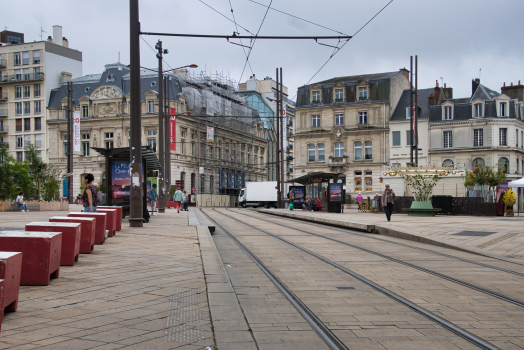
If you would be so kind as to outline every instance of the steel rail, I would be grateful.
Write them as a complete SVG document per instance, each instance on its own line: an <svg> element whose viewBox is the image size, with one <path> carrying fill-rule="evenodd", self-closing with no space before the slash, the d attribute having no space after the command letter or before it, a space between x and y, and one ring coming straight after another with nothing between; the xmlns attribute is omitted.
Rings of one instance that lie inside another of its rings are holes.
<svg viewBox="0 0 524 350"><path fill-rule="evenodd" d="M294 230L325 239L363 251L369 254L375 255L388 260L410 267L460 285L477 291L502 300L524 308L524 302L512 298L490 290L452 277L417 265L380 253L349 243L345 242L319 234L313 233L307 231L273 222L275 224ZM239 215L245 215L244 213Z"/></svg>
<svg viewBox="0 0 524 350"><path fill-rule="evenodd" d="M524 277L524 273L522 273L490 265L477 262L467 259L423 248L417 247L407 244L396 242L373 236L354 232L354 230L350 229L345 229L332 226L333 225L310 222L308 220L307 225L315 225L319 227L324 227L328 226L331 230L344 233L348 233L356 236L363 237L380 241L414 249L450 258L488 268L515 275L522 277ZM263 212L257 211L257 213L274 216L274 214ZM297 220L303 222L303 220L296 218L288 217L284 217L287 219ZM475 254L474 252L469 254ZM516 264L512 262L508 263Z"/></svg>
<svg viewBox="0 0 524 350"><path fill-rule="evenodd" d="M440 317L408 300L362 276L311 251L298 245L266 231L218 211L212 209L216 212L252 228L282 241L317 258L318 259L350 275L378 291L400 303L443 327L448 330L468 341L483 349L487 349L494 350L499 349L490 343Z"/></svg>
<svg viewBox="0 0 524 350"><path fill-rule="evenodd" d="M349 350L342 341L339 340L324 324L300 299L254 254L244 245L217 222L211 218L208 214L201 209L201 211L208 219L212 221L247 254L268 277L290 302L305 319L310 324L323 340L330 348L338 350L338 349Z"/></svg>

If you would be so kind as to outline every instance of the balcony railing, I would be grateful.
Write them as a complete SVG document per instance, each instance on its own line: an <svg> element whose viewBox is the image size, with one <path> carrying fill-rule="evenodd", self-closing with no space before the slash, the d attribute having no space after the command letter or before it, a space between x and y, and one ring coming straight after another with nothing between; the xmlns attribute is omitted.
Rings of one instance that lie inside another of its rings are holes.
<svg viewBox="0 0 524 350"><path fill-rule="evenodd" d="M293 149L293 145L292 144L288 144L287 149Z"/></svg>
<svg viewBox="0 0 524 350"><path fill-rule="evenodd" d="M0 108L0 117L7 117L8 115L8 109L6 108Z"/></svg>
<svg viewBox="0 0 524 350"><path fill-rule="evenodd" d="M7 66L7 60L5 59L0 59L0 68L6 68Z"/></svg>
<svg viewBox="0 0 524 350"><path fill-rule="evenodd" d="M9 131L8 125L0 125L0 133L8 133L8 129Z"/></svg>
<svg viewBox="0 0 524 350"><path fill-rule="evenodd" d="M5 147L9 148L9 143L7 142L0 142L0 147L2 147L7 146Z"/></svg>
<svg viewBox="0 0 524 350"><path fill-rule="evenodd" d="M328 161L328 165L331 166L344 166L349 164L348 160L349 158L348 156L336 157L330 156Z"/></svg>
<svg viewBox="0 0 524 350"><path fill-rule="evenodd" d="M6 100L8 99L8 95L7 92L1 92L0 95L0 100Z"/></svg>
<svg viewBox="0 0 524 350"><path fill-rule="evenodd" d="M0 79L0 83L7 83L23 81L40 80L44 80L44 73L29 73L27 74L3 75L1 81Z"/></svg>
<svg viewBox="0 0 524 350"><path fill-rule="evenodd" d="M287 173L292 173L293 172L293 168L287 168Z"/></svg>

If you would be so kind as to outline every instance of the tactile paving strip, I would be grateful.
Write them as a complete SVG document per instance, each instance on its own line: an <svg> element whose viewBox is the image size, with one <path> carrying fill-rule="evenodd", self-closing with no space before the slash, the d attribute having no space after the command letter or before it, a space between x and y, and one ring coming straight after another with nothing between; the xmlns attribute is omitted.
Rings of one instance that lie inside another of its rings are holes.
<svg viewBox="0 0 524 350"><path fill-rule="evenodd" d="M202 322L202 315L199 307L201 288L194 288L178 287L173 289L170 299L170 304L169 313L167 321L167 329L165 338L165 342L172 341L189 344L204 341L204 336Z"/></svg>

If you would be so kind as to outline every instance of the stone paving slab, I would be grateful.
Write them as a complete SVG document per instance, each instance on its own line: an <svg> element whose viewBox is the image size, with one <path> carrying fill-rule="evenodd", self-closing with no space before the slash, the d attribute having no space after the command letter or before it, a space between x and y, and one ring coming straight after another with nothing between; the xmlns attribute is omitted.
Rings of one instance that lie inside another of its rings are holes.
<svg viewBox="0 0 524 350"><path fill-rule="evenodd" d="M267 209L248 209L280 216L291 217L302 220L327 224L369 232L373 232L383 235L479 254L520 264L524 264L524 212L521 216L509 217L488 217L437 215L433 217L414 217L403 214L393 215L390 222L386 221L385 213L362 213L355 209L344 209L343 213L314 212L301 210ZM478 233L491 232L486 236L467 236L463 235L464 230Z"/></svg>

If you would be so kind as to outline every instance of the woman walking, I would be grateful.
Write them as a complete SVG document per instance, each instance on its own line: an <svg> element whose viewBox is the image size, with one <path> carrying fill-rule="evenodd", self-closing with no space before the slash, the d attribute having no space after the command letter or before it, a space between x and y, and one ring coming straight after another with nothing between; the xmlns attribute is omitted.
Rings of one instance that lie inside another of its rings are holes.
<svg viewBox="0 0 524 350"><path fill-rule="evenodd" d="M396 197L394 191L391 189L389 184L385 184L385 189L382 195L381 202L385 212L387 219L387 221L391 221L391 217L393 210L393 206L395 202Z"/></svg>
<svg viewBox="0 0 524 350"><path fill-rule="evenodd" d="M184 198L184 194L183 193L178 186L177 189L174 195L174 200L176 209L178 214L180 211L180 205Z"/></svg>
<svg viewBox="0 0 524 350"><path fill-rule="evenodd" d="M97 208L96 197L96 189L92 183L94 180L94 176L88 172L83 178L83 182L86 186L86 187L82 196L83 212L96 212Z"/></svg>

